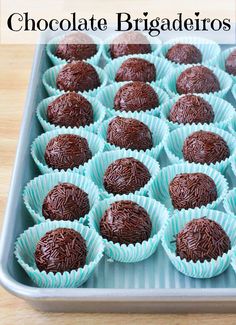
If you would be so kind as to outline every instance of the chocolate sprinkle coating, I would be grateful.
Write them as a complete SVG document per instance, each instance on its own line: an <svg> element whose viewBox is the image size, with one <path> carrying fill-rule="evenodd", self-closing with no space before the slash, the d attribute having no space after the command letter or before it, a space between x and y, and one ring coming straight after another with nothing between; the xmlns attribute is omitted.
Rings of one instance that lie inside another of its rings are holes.
<svg viewBox="0 0 236 325"><path fill-rule="evenodd" d="M143 54L150 53L151 51L151 47L147 39L142 33L132 32L125 32L127 33L123 33L116 37L110 45L110 54L112 59L122 56L126 55L137 54Z"/></svg>
<svg viewBox="0 0 236 325"><path fill-rule="evenodd" d="M172 202L174 208L179 210L184 209L188 209L198 207L205 206L209 203L211 203L217 199L217 189L215 184L211 177L203 173L182 173L176 175L172 180L169 185L169 191Z"/></svg>
<svg viewBox="0 0 236 325"><path fill-rule="evenodd" d="M140 243L150 238L152 228L152 224L149 216L147 212L144 208L140 206L136 203L128 200L122 200L124 201L113 202L110 206L105 212L100 222L100 232L103 238L113 242L113 243L126 244L126 245Z"/></svg>
<svg viewBox="0 0 236 325"><path fill-rule="evenodd" d="M225 68L227 72L235 76L236 76L236 49L234 50L233 50L227 58L225 62Z"/></svg>
<svg viewBox="0 0 236 325"><path fill-rule="evenodd" d="M177 79L176 85L176 89L179 94L196 93L211 93L216 92L220 90L220 84L217 78L213 72L208 68L203 66L192 66L194 67L190 67L183 71Z"/></svg>
<svg viewBox="0 0 236 325"><path fill-rule="evenodd" d="M182 124L186 124L201 123L201 124L206 123L208 124L214 122L214 112L212 107L206 100L199 96L193 95L184 95L183 97L179 98L176 102L172 107L170 111L168 119L174 123Z"/></svg>
<svg viewBox="0 0 236 325"><path fill-rule="evenodd" d="M86 139L77 135L71 134L61 134L53 138L49 141L46 147L45 154L45 160L48 166L58 170L67 169L71 169L75 167L82 165L90 159L92 158L92 154L89 147Z"/></svg>
<svg viewBox="0 0 236 325"><path fill-rule="evenodd" d="M228 146L224 139L219 135L212 132L204 131L196 131L186 138L183 145L183 155L185 160L189 162L199 163L204 164L209 164L219 162L224 160L229 157L230 153Z"/></svg>
<svg viewBox="0 0 236 325"><path fill-rule="evenodd" d="M77 220L85 216L89 212L90 208L88 194L78 187L73 184L67 183L60 183L53 188L47 195L44 200L42 207L42 213L45 219L56 220L71 220L69 221Z"/></svg>
<svg viewBox="0 0 236 325"><path fill-rule="evenodd" d="M195 46L191 44L175 44L167 51L166 58L171 61L176 63L183 64L194 64L201 63L202 61L202 55L200 50Z"/></svg>
<svg viewBox="0 0 236 325"><path fill-rule="evenodd" d="M97 53L97 48L92 39L92 38L84 33L78 32L70 34L64 37L58 45L56 49L55 54L59 58L67 60L68 62L76 60L85 60L93 56Z"/></svg>
<svg viewBox="0 0 236 325"><path fill-rule="evenodd" d="M124 85L120 87L115 96L114 101L114 110L126 111L126 112L130 111L134 112L135 111L144 111L152 109L159 106L159 99L157 94L153 88L148 84L141 82L135 81L137 82L131 82Z"/></svg>
<svg viewBox="0 0 236 325"><path fill-rule="evenodd" d="M82 127L93 123L93 113L92 106L86 98L81 95L74 92L71 92L64 94L57 98L52 102L48 105L47 112L48 121L55 125L69 127Z"/></svg>
<svg viewBox="0 0 236 325"><path fill-rule="evenodd" d="M179 232L176 238L176 253L181 259L185 259L188 261L198 262L197 261L203 262L206 261L210 262L212 259L216 260L220 256L228 252L231 248L231 244L230 240L228 236L222 227L216 222L211 220L204 217L199 219L194 219L185 225L184 229Z"/></svg>
<svg viewBox="0 0 236 325"><path fill-rule="evenodd" d="M140 58L129 58L123 62L117 72L115 77L115 81L119 82L124 81L134 81L151 82L156 80L156 69L154 64L144 59Z"/></svg>
<svg viewBox="0 0 236 325"><path fill-rule="evenodd" d="M59 73L56 80L57 87L61 90L68 91L74 91L76 92L81 91L86 91L94 89L100 86L100 81L97 72L93 66L83 61L73 61L73 62L66 64Z"/></svg>
<svg viewBox="0 0 236 325"><path fill-rule="evenodd" d="M35 261L38 268L41 271L57 273L58 272L62 273L67 271L68 272L84 267L86 260L87 252L86 243L83 237L76 231L72 229L64 228L58 228L48 232L41 238L37 244L34 256L35 256Z"/></svg>
<svg viewBox="0 0 236 325"><path fill-rule="evenodd" d="M125 194L134 193L135 191L140 189L147 184L151 177L150 173L145 165L135 158L130 157L128 158L124 158L118 159L109 165L105 172L103 180L104 187L108 193L117 194Z"/></svg>
<svg viewBox="0 0 236 325"><path fill-rule="evenodd" d="M142 122L136 119L132 118L118 117L112 119L109 123L107 131L107 141L112 144L121 148L136 150L144 150L151 149L153 145L152 138L152 134L148 127Z"/></svg>

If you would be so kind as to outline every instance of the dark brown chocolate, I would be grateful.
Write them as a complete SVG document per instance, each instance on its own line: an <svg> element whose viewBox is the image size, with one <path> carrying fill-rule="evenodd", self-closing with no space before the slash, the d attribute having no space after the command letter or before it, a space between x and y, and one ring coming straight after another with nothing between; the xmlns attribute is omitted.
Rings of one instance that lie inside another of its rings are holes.
<svg viewBox="0 0 236 325"><path fill-rule="evenodd" d="M143 54L150 53L151 51L151 47L146 37L142 34L138 32L125 32L127 33L123 33L116 37L110 45L110 54L112 59L122 56L126 55L137 54Z"/></svg>
<svg viewBox="0 0 236 325"><path fill-rule="evenodd" d="M90 159L92 158L92 154L89 147L86 139L77 135L71 134L61 134L53 138L49 141L46 147L45 154L45 160L48 166L54 169L60 169L58 170L67 169L71 169L75 167L82 165Z"/></svg>
<svg viewBox="0 0 236 325"><path fill-rule="evenodd" d="M235 76L236 76L236 49L234 50L233 50L227 58L225 62L225 66L226 72L227 72Z"/></svg>
<svg viewBox="0 0 236 325"><path fill-rule="evenodd" d="M45 219L56 220L71 220L69 221L77 220L85 216L89 212L90 208L88 194L78 187L73 184L67 183L60 183L53 188L47 195L44 200L42 208L42 213Z"/></svg>
<svg viewBox="0 0 236 325"><path fill-rule="evenodd" d="M116 74L115 79L117 82L126 81L134 81L151 82L156 80L156 69L154 64L144 59L140 58L129 58L122 63Z"/></svg>
<svg viewBox="0 0 236 325"><path fill-rule="evenodd" d="M37 266L40 271L44 271L47 273L51 272L55 273L59 272L61 273L65 272L69 272L85 266L87 253L86 243L83 237L76 231L72 229L64 228L58 228L48 232L41 238L37 244L34 256L35 256L35 261Z"/></svg>
<svg viewBox="0 0 236 325"><path fill-rule="evenodd" d="M93 41L91 37L85 34L80 32L76 32L69 35L65 36L57 46L55 53L56 56L69 62L76 60L85 60L92 57L93 56L97 53L97 48Z"/></svg>
<svg viewBox="0 0 236 325"><path fill-rule="evenodd" d="M100 86L100 82L98 74L94 67L88 63L81 61L73 61L73 62L66 64L58 74L56 81L57 86L60 90L69 91L74 91L76 92L81 91L86 91L94 89Z"/></svg>
<svg viewBox="0 0 236 325"><path fill-rule="evenodd" d="M203 262L206 261L210 262L212 259L216 260L220 256L228 252L231 248L231 244L230 240L228 236L222 227L216 222L204 217L199 219L194 219L185 225L184 229L179 232L176 237L176 253L181 259L185 259L188 261L198 262L197 261Z"/></svg>
<svg viewBox="0 0 236 325"><path fill-rule="evenodd" d="M83 127L92 123L93 123L93 113L92 106L86 98L81 95L74 92L70 92L65 94L64 94L57 98L52 102L48 105L47 112L48 121L55 125L69 127Z"/></svg>
<svg viewBox="0 0 236 325"><path fill-rule="evenodd" d="M151 234L152 224L149 216L146 210L135 202L123 200L112 203L108 209L105 212L100 222L100 232L102 237L114 243L125 244L127 245L132 244L141 243L146 240L148 240Z"/></svg>
<svg viewBox="0 0 236 325"><path fill-rule="evenodd" d="M212 107L206 100L199 96L193 95L184 95L183 97L179 98L176 102L172 107L170 111L168 119L174 123L182 124L186 124L201 123L201 124L206 123L208 124L214 122L214 112Z"/></svg>
<svg viewBox="0 0 236 325"><path fill-rule="evenodd" d="M121 148L136 150L144 150L151 149L153 145L152 140L152 134L148 127L142 122L136 119L132 118L118 117L114 117L109 123L107 131L107 141L112 144Z"/></svg>
<svg viewBox="0 0 236 325"><path fill-rule="evenodd" d="M135 81L137 82L131 82L124 85L120 87L115 96L114 101L114 109L122 111L144 111L152 109L159 106L159 99L157 94L153 88L148 84L141 82Z"/></svg>
<svg viewBox="0 0 236 325"><path fill-rule="evenodd" d="M167 51L166 58L171 61L180 64L194 64L201 63L202 61L202 56L201 52L195 45L189 44L181 44L179 43L174 45Z"/></svg>
<svg viewBox="0 0 236 325"><path fill-rule="evenodd" d="M135 191L140 189L147 184L151 177L151 176L146 166L138 160L134 158L130 157L131 158L124 158L118 159L109 165L105 172L103 180L104 187L108 193L117 194L123 194L134 193Z"/></svg>
<svg viewBox="0 0 236 325"><path fill-rule="evenodd" d="M177 79L176 85L176 89L179 94L196 93L212 93L216 92L220 90L220 84L217 78L213 72L208 68L203 66L192 66L194 67L190 67L183 71Z"/></svg>
<svg viewBox="0 0 236 325"><path fill-rule="evenodd" d="M217 189L215 184L211 177L203 173L182 173L176 175L170 183L169 186L169 191L172 202L174 208L179 210L183 209L187 209L204 206L211 203L217 199Z"/></svg>
<svg viewBox="0 0 236 325"><path fill-rule="evenodd" d="M230 153L228 146L224 139L219 135L212 132L204 131L196 131L186 138L183 145L183 155L185 160L189 162L199 163L204 164L209 164L219 162L229 157Z"/></svg>

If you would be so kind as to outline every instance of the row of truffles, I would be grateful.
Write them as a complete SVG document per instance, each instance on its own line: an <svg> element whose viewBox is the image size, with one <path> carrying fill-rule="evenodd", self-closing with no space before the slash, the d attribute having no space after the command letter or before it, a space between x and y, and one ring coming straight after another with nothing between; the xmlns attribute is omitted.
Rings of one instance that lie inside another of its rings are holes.
<svg viewBox="0 0 236 325"><path fill-rule="evenodd" d="M92 38L84 33L78 32L66 36L60 41L56 48L55 53L56 56L69 62L89 59L97 53L97 47ZM145 35L137 32L129 32L121 34L115 38L113 40L109 46L109 52L112 59L127 55L140 54L147 54L152 52L151 45ZM180 64L198 64L202 63L202 53L195 45L178 43L171 46L165 55L166 59L172 62ZM226 58L225 65L226 72L236 76L236 49Z"/></svg>
<svg viewBox="0 0 236 325"><path fill-rule="evenodd" d="M92 106L86 98L75 92L97 88L101 82L95 69L89 64L83 61L96 54L97 48L92 39L80 32L62 40L55 52L57 56L70 62L59 72L57 80L58 89L71 92L60 96L48 105L47 112L48 121L54 125L70 127L82 127L93 123L94 119ZM188 68L179 76L176 86L179 94L186 94L177 100L170 110L169 120L175 123L212 123L214 119L214 111L210 104L200 96L188 94L189 92L204 93L218 91L220 87L219 82L211 70L202 66ZM47 232L38 242L35 252L35 262L40 271L55 273L76 270L85 265L87 253L86 241L77 231L65 228L60 228ZM118 90L114 98L114 109L120 111L145 111L159 106L159 96L147 82L155 81L158 72L153 64L141 58L130 58L123 62L115 77L115 81L130 81ZM148 240L152 233L152 223L148 212L137 203L127 200L120 200L111 204L100 219L99 230L102 237L111 242L127 245L141 243ZM218 222L203 217L199 219L192 219L176 236L176 255L183 259L195 262L211 261L226 253L231 247L230 239ZM182 173L177 175L169 182L169 193L174 209L180 210L204 206L217 200L218 195L216 185L212 178L203 173ZM48 192L42 204L42 215L48 220L77 220L89 213L90 207L88 193L73 184L67 183L59 183ZM113 160L102 176L104 189L113 195L133 193L146 185L151 178L150 171L140 160L130 157ZM87 140L81 136L70 134L62 134L51 139L45 149L45 160L48 166L60 170L72 169L86 163L92 156ZM154 147L152 132L146 124L134 118L117 116L110 120L107 131L107 142L121 148L145 151ZM185 161L205 164L215 163L229 157L229 148L223 138L211 132L200 131L190 134L185 140L182 149ZM151 53L151 47L144 35L129 33L118 36L110 46L110 55L112 59L129 54ZM166 52L166 59L176 63L202 63L202 54L196 46L188 44L175 44ZM230 74L236 66L232 54L227 61Z"/></svg>

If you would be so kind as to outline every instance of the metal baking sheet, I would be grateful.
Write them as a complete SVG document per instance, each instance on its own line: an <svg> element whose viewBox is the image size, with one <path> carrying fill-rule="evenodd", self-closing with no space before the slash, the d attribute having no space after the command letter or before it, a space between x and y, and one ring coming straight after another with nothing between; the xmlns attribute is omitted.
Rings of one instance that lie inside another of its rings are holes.
<svg viewBox="0 0 236 325"><path fill-rule="evenodd" d="M221 275L211 279L200 280L187 277L178 272L169 261L160 244L156 253L145 261L133 264L125 264L114 262L109 262L105 256L93 275L81 288L65 289L45 289L35 287L24 271L18 264L13 254L15 241L18 235L33 224L32 220L23 204L22 191L27 182L40 174L30 156L30 147L33 140L43 132L36 118L35 110L39 101L47 96L41 81L43 72L52 65L45 54L45 45L37 45L34 59L19 141L3 229L0 248L0 282L11 293L25 300L34 307L43 311L68 312L136 312L144 313L157 312L234 312L236 308L236 276L231 267ZM234 177L231 170L227 170L227 177L231 187ZM233 98L230 94L227 99L236 106ZM48 41L49 36L43 34L44 44ZM167 164L165 156L161 162L162 166Z"/></svg>

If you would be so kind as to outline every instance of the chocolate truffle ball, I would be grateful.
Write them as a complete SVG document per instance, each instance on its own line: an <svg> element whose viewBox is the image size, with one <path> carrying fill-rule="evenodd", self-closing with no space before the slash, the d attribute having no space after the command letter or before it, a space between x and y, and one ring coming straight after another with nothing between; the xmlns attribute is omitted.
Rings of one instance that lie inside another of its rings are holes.
<svg viewBox="0 0 236 325"><path fill-rule="evenodd" d="M97 48L93 41L91 37L85 34L80 32L76 32L66 36L61 40L56 49L55 54L58 58L64 59L68 61L81 60L85 60L93 56L97 53Z"/></svg>
<svg viewBox="0 0 236 325"><path fill-rule="evenodd" d="M81 91L86 91L91 90L100 86L100 81L97 72L93 66L83 61L73 61L73 62L66 64L59 73L56 80L57 87L61 90L68 91L74 91L76 92Z"/></svg>
<svg viewBox="0 0 236 325"><path fill-rule="evenodd" d="M231 244L230 240L228 236L222 227L216 221L211 220L204 217L199 219L194 219L186 224L184 228L177 234L176 239L176 253L181 259L185 259L188 261L198 262L197 261L203 262L206 261L210 262L212 259L216 260L220 256L228 252L231 248Z"/></svg>
<svg viewBox="0 0 236 325"><path fill-rule="evenodd" d="M177 79L176 85L176 89L179 94L196 93L211 93L218 92L220 89L220 84L217 78L213 72L208 68L203 66L192 66L183 71Z"/></svg>
<svg viewBox="0 0 236 325"><path fill-rule="evenodd" d="M144 150L151 149L153 145L152 138L152 134L148 127L142 122L133 118L115 117L109 123L107 131L107 140L109 143L122 148L135 150Z"/></svg>
<svg viewBox="0 0 236 325"><path fill-rule="evenodd" d="M204 206L211 203L217 199L217 189L215 184L211 177L203 173L182 173L176 175L170 183L169 186L169 191L172 202L174 208L179 210L183 209L187 209Z"/></svg>
<svg viewBox="0 0 236 325"><path fill-rule="evenodd" d="M126 81L134 81L151 82L156 80L156 69L154 64L144 59L138 58L129 58L122 63L116 74L115 79L117 82Z"/></svg>
<svg viewBox="0 0 236 325"><path fill-rule="evenodd" d="M93 113L92 106L86 98L81 95L74 92L71 92L64 94L57 98L52 102L48 105L47 112L48 121L53 124L58 126L73 127L83 127L92 123L93 123Z"/></svg>
<svg viewBox="0 0 236 325"><path fill-rule="evenodd" d="M229 157L230 153L228 146L224 139L219 135L212 132L204 131L196 131L186 138L184 142L183 149L183 155L185 160L189 162L199 163L204 164L209 164L219 162Z"/></svg>
<svg viewBox="0 0 236 325"><path fill-rule="evenodd" d="M227 72L235 76L236 76L236 49L231 52L231 53L227 58L225 62L225 68Z"/></svg>
<svg viewBox="0 0 236 325"><path fill-rule="evenodd" d="M179 98L176 102L172 107L170 111L168 119L174 123L182 124L186 124L201 123L201 124L206 123L208 124L214 122L214 112L212 107L206 100L199 96L193 95L184 95L183 97Z"/></svg>
<svg viewBox="0 0 236 325"><path fill-rule="evenodd" d="M135 82L131 82L124 85L120 87L115 96L114 101L114 110L126 111L126 112L130 111L134 112L135 111L144 111L152 109L159 106L159 99L157 94L153 88L150 85L143 82Z"/></svg>
<svg viewBox="0 0 236 325"><path fill-rule="evenodd" d="M104 187L108 193L117 194L123 194L134 193L135 191L140 189L147 184L151 177L150 173L145 165L135 158L130 157L128 158L124 158L118 159L109 165L105 172L103 180Z"/></svg>
<svg viewBox="0 0 236 325"><path fill-rule="evenodd" d="M175 44L167 51L166 58L171 61L180 64L194 64L201 63L202 61L202 55L200 51L196 46L189 44Z"/></svg>
<svg viewBox="0 0 236 325"><path fill-rule="evenodd" d="M68 220L72 221L76 219L80 219L80 218L85 216L89 211L90 207L89 203L88 194L78 187L73 184L67 183L60 183L53 188L47 195L44 200L42 208L42 213L45 219L56 220Z"/></svg>
<svg viewBox="0 0 236 325"><path fill-rule="evenodd" d="M132 244L141 243L146 240L148 240L151 234L152 224L149 215L145 209L134 202L126 200L113 202L105 212L100 222L100 233L102 237L114 243L125 244L127 245Z"/></svg>
<svg viewBox="0 0 236 325"><path fill-rule="evenodd" d="M112 58L113 59L121 56L135 54L141 54L150 53L151 51L151 47L146 37L142 34L138 32L126 32L128 33L123 33L116 37L110 45L110 54Z"/></svg>
<svg viewBox="0 0 236 325"><path fill-rule="evenodd" d="M86 139L74 134L61 134L53 138L49 141L46 147L45 154L45 160L48 166L54 169L71 169L75 167L82 165L90 159L92 158L92 154L89 147Z"/></svg>
<svg viewBox="0 0 236 325"><path fill-rule="evenodd" d="M61 273L65 272L69 272L73 270L77 270L79 268L84 267L86 261L87 251L86 247L86 243L83 237L76 231L72 229L64 228L57 228L46 233L39 241L36 247L35 254L35 261L37 266L40 271L44 271L47 273L51 272L55 273L59 272Z"/></svg>

